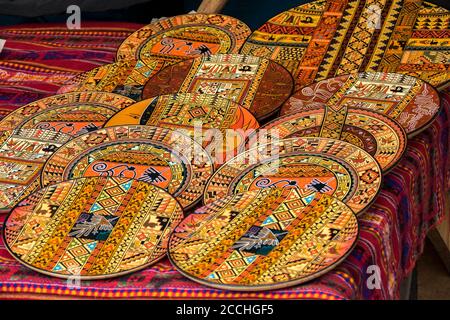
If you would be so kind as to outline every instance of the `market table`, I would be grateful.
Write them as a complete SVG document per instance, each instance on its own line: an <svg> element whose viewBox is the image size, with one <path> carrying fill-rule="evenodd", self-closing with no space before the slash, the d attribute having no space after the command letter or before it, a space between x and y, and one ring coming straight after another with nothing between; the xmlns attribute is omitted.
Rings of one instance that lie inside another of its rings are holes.
<svg viewBox="0 0 450 320"><path fill-rule="evenodd" d="M317 279L301 285L281 290L258 292L235 292L212 289L186 279L171 266L167 259L141 271L114 279L80 282L63 280L42 275L21 265L6 250L4 244L0 241L0 298L6 299L105 298L133 298L228 299L233 298L318 299L398 299L400 295L400 283L412 272L423 249L427 232L443 219L445 195L450 188L448 150L450 146L449 133L450 95L442 92L442 110L430 127L409 141L407 150L399 164L384 178L383 187L374 204L363 214L359 216L360 236L355 248L341 265ZM54 94L63 83L76 74L113 61L116 50L123 39L141 26L137 24L121 23L85 23L82 30L67 30L65 25L47 24L17 26L13 28L0 28L0 39L6 39L5 47L0 53L0 118L24 104ZM374 276L374 270L379 272L379 284ZM0 229L6 216L2 214L0 221Z"/></svg>

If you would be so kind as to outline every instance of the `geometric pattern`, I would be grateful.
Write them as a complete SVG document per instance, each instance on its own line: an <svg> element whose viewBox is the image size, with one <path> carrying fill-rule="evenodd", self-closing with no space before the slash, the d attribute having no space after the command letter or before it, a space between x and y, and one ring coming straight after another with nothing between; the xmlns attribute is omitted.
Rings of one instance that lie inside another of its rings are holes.
<svg viewBox="0 0 450 320"><path fill-rule="evenodd" d="M449 11L436 5L420 0L317 0L285 11L272 18L251 34L239 53L271 59L283 65L293 74L297 89L315 82L345 74L365 71L372 72L395 72L420 78L435 86L441 86L450 80L450 15Z"/></svg>
<svg viewBox="0 0 450 320"><path fill-rule="evenodd" d="M215 54L181 62L165 68L147 82L142 93L143 98L151 98L165 94L172 94L177 92L216 95L234 101L250 111L259 121L276 113L281 105L288 99L292 92L294 86L292 77L284 67L270 60L252 56L233 54Z"/></svg>
<svg viewBox="0 0 450 320"><path fill-rule="evenodd" d="M55 95L33 102L13 111L0 121L0 129L5 130L12 130L21 128L28 129L43 129L75 136L100 128L112 115L135 102L135 100L117 94L104 92L75 92L65 94Z"/></svg>
<svg viewBox="0 0 450 320"><path fill-rule="evenodd" d="M61 181L83 177L96 176L112 176L132 178L148 182L166 190L178 200L183 208L188 208L201 199L206 182L213 172L213 163L207 152L197 143L181 132L165 128L139 125L131 125L129 126L119 126L101 129L84 134L68 142L52 155L45 164L41 176L41 186L45 187Z"/></svg>
<svg viewBox="0 0 450 320"><path fill-rule="evenodd" d="M13 131L0 131L0 212L8 212L19 202L24 198L39 188L39 177L43 166L46 160L62 145L70 139L70 136L65 134L47 130L33 129L20 129Z"/></svg>
<svg viewBox="0 0 450 320"><path fill-rule="evenodd" d="M222 163L223 156L243 147L245 140L248 135L260 126L252 114L246 109L234 102L214 95L182 93L165 95L150 99L140 101L122 110L109 119L105 127L121 125L144 125L157 126L172 129L185 129L190 136L195 138L196 130L201 130L203 138L203 147L215 154L211 154L212 158L217 160L218 163ZM217 153L217 147L212 147L218 145L219 132L214 134L214 140L207 136L212 131L208 129L219 130L223 138L222 144L225 154L220 151ZM234 130L235 137L232 142L225 138L229 129Z"/></svg>
<svg viewBox="0 0 450 320"><path fill-rule="evenodd" d="M344 106L339 110L335 110L325 105L319 107L305 108L305 111L300 111L282 116L264 125L261 129L266 130L274 131L278 138L286 138L308 136L317 136L321 137L339 139L355 145L363 149L373 156L379 163L384 172L390 170L398 161L406 150L407 140L406 134L403 128L394 120L380 113L360 108L348 108Z"/></svg>
<svg viewBox="0 0 450 320"><path fill-rule="evenodd" d="M410 138L425 129L430 125L440 110L440 100L438 92L430 85L419 79L413 77L395 73L364 72L359 74L345 75L324 80L305 87L296 92L281 108L281 115L304 111L311 108L327 106L327 110L336 113L344 111L348 108L355 108L369 109L381 113L397 121L405 130Z"/></svg>
<svg viewBox="0 0 450 320"><path fill-rule="evenodd" d="M183 218L183 210L176 200L165 191L145 182L127 178L107 177L91 177L62 182L38 191L24 200L12 212L5 222L4 228L5 244L14 257L33 270L53 276L65 278L78 275L81 279L98 279L126 274L143 268L159 260L166 254L168 237L171 231Z"/></svg>
<svg viewBox="0 0 450 320"><path fill-rule="evenodd" d="M142 67L133 69L131 77L140 84L146 83L141 78L147 79L151 77L163 68L188 59L219 53L237 53L252 31L241 21L231 17L218 14L204 14L196 13L177 16L160 20L150 24L136 31L127 38L118 49L116 61L120 62L127 60L138 60Z"/></svg>
<svg viewBox="0 0 450 320"><path fill-rule="evenodd" d="M347 204L358 215L372 203L379 191L382 178L381 169L377 161L363 149L344 141L319 137L297 137L277 140L264 144L257 144L249 149L228 161L215 172L208 182L204 194L204 203L208 204L229 195L241 193L246 191L279 187L298 187L304 197L311 197L317 192L331 195Z"/></svg>
<svg viewBox="0 0 450 320"><path fill-rule="evenodd" d="M68 80L58 91L59 94L77 91L93 91L112 92L120 94L136 100L140 98L142 87L148 79L143 74L139 77L135 77L131 76L139 73L134 71L137 70L143 71L142 66L142 62L137 62L133 60L128 60L104 65L82 73Z"/></svg>
<svg viewBox="0 0 450 320"><path fill-rule="evenodd" d="M315 278L327 272L339 264L351 251L358 237L358 223L355 215L350 208L336 198L325 194L317 193L311 198L305 199L298 188L270 188L256 190L225 197L196 210L178 225L170 238L168 251L171 262L182 274L197 282L220 289L249 291L270 290L296 285Z"/></svg>

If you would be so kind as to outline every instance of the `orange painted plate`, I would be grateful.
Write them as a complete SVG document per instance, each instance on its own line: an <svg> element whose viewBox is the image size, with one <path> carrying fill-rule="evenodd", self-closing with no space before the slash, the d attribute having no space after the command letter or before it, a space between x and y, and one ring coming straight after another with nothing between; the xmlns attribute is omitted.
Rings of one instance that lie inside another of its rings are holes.
<svg viewBox="0 0 450 320"><path fill-rule="evenodd" d="M199 283L221 289L247 291L270 290L293 286L316 278L337 266L352 251L358 236L358 222L356 216L349 207L337 199L328 195L320 193L306 199L298 188L270 188L251 191L226 197L198 209L186 218L176 227L169 240L169 258L173 265L185 276Z"/></svg>
<svg viewBox="0 0 450 320"><path fill-rule="evenodd" d="M184 208L189 208L201 199L207 181L212 174L214 169L212 160L207 152L197 143L188 136L176 131L165 128L139 125L132 125L128 126L119 126L101 129L79 136L64 145L48 159L42 171L41 182L42 187L66 180L83 177L96 176L111 176L126 177L148 182L166 190L176 198Z"/></svg>
<svg viewBox="0 0 450 320"><path fill-rule="evenodd" d="M246 109L234 102L217 96L201 94L179 93L175 94L160 96L138 102L118 112L106 123L105 127L130 124L158 126L175 130L184 130L193 138L209 151L216 164L222 164L224 158L233 156L243 148L246 137L256 130L260 126L253 115Z"/></svg>
<svg viewBox="0 0 450 320"><path fill-rule="evenodd" d="M356 214L360 214L373 202L381 187L382 177L382 171L377 161L363 149L344 141L327 138L313 137L299 137L276 140L272 138L270 143L259 143L227 162L218 169L209 180L204 193L203 202L207 204L229 195L253 190L277 187L287 187L298 186L304 198L317 192L331 195L346 203Z"/></svg>
<svg viewBox="0 0 450 320"><path fill-rule="evenodd" d="M127 178L109 177L90 177L61 182L40 190L20 203L11 213L5 221L3 230L4 242L8 250L19 262L38 272L55 277L71 279L75 284L77 280L88 280L103 279L122 275L143 269L164 257L167 251L168 239L172 229L183 219L183 210L176 200L165 191L148 183Z"/></svg>
<svg viewBox="0 0 450 320"><path fill-rule="evenodd" d="M135 100L116 94L104 92L92 92L76 92L57 95L48 97L28 104L12 112L0 121L0 130L25 129L44 129L67 134L72 136L76 136L100 128L114 114L118 111L134 103Z"/></svg>
<svg viewBox="0 0 450 320"><path fill-rule="evenodd" d="M184 92L219 95L219 96L236 102L246 108L260 121L276 113L284 102L289 98L293 89L293 81L291 76L285 68L274 62L266 59L244 55L228 54L218 54L182 62L164 69L148 81L144 87L143 96L145 98L178 92Z"/></svg>

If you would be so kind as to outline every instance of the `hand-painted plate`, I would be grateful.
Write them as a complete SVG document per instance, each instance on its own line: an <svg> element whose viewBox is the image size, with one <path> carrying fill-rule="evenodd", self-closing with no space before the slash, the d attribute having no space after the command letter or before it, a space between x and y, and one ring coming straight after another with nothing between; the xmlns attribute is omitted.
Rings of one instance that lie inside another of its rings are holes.
<svg viewBox="0 0 450 320"><path fill-rule="evenodd" d="M117 56L117 61L130 60L141 60L145 67L145 76L150 77L166 66L191 58L218 53L237 53L244 42L251 32L247 25L235 18L218 14L187 14L164 19L148 25L138 30L127 38L118 49Z"/></svg>
<svg viewBox="0 0 450 320"><path fill-rule="evenodd" d="M44 129L76 136L99 128L114 114L118 111L134 103L135 100L116 94L103 92L74 92L48 97L28 104L12 112L0 121L0 130L7 130L23 128L26 129Z"/></svg>
<svg viewBox="0 0 450 320"><path fill-rule="evenodd" d="M214 94L236 102L249 110L258 120L262 120L277 112L282 104L289 98L293 89L293 79L287 70L277 63L261 58L243 55L227 54L221 54L198 58L167 67L149 80L144 87L143 96L145 98L178 92L186 92L206 94Z"/></svg>
<svg viewBox="0 0 450 320"><path fill-rule="evenodd" d="M196 203L202 196L207 181L213 172L213 164L211 159L204 149L187 135L169 129L149 126L133 125L129 126L120 126L101 129L80 136L65 144L49 158L44 167L41 177L41 183L43 187L62 181L81 177L96 176L115 176L132 178L151 183L166 190L176 198L184 208L188 208Z"/></svg>
<svg viewBox="0 0 450 320"><path fill-rule="evenodd" d="M289 114L278 118L261 127L261 130L268 130L279 138L285 138L309 136L316 136L341 140L351 143L365 150L377 160L384 172L390 170L400 159L406 149L407 143L407 139L405 131L397 122L382 114L368 110L359 108L351 108L343 107L336 110L331 107L323 105L322 107L316 107L303 111ZM250 136L249 141L253 140Z"/></svg>
<svg viewBox="0 0 450 320"><path fill-rule="evenodd" d="M46 160L62 145L70 139L69 135L46 130L34 129L20 129L13 131L0 131L0 213L8 212L21 200L39 188L39 179L42 168Z"/></svg>
<svg viewBox="0 0 450 320"><path fill-rule="evenodd" d="M329 271L343 261L353 248L358 236L358 225L357 218L349 207L334 197L320 193L311 198L305 198L298 188L270 188L251 191L226 197L197 210L186 218L176 227L169 240L169 257L173 265L186 277L203 284L222 289L247 291L270 290L296 285L313 279Z"/></svg>
<svg viewBox="0 0 450 320"><path fill-rule="evenodd" d="M145 74L145 71L139 70L145 67L141 61L127 60L101 66L80 74L67 81L58 91L59 94L77 91L96 91L111 92L120 94L136 100L140 99L143 86L148 79Z"/></svg>
<svg viewBox="0 0 450 320"><path fill-rule="evenodd" d="M394 0L390 1L325 1L321 0L307 3L283 12L272 18L251 35L241 49L241 53L272 59L283 65L293 74L298 88L320 80L361 71L376 72L396 72L420 78L436 86L442 85L450 81L450 31L449 24L450 14L448 10L427 2Z"/></svg>
<svg viewBox="0 0 450 320"><path fill-rule="evenodd" d="M127 178L109 177L92 177L65 181L40 190L23 201L14 209L5 221L3 232L6 246L15 258L33 270L52 276L77 280L101 279L122 275L142 269L161 259L167 252L168 239L172 229L183 219L183 210L176 200L165 191L148 183Z"/></svg>
<svg viewBox="0 0 450 320"><path fill-rule="evenodd" d="M346 107L353 107L369 109L385 114L401 124L410 138L429 126L440 110L440 100L438 92L430 85L419 79L401 74L389 73L373 73L366 72L358 74L347 75L324 80L298 90L282 107L281 114L299 112L318 105L326 104L336 110L341 110Z"/></svg>
<svg viewBox="0 0 450 320"><path fill-rule="evenodd" d="M328 138L301 137L284 139L264 144L260 143L230 160L218 169L208 182L204 195L204 203L208 204L218 199L226 196L251 190L277 187L298 186L305 197L318 192L329 194L344 202L356 213L360 213L370 205L378 193L381 186L382 173L378 163L371 155L364 150L347 142Z"/></svg>
<svg viewBox="0 0 450 320"><path fill-rule="evenodd" d="M216 164L223 164L223 159L227 156L232 155L241 150L248 135L260 126L254 117L248 110L229 100L213 95L182 93L156 97L138 102L120 111L106 123L104 127L133 124L157 126L177 130L186 130L188 134L205 147L210 153ZM213 132L209 129L218 130L217 134L209 135ZM196 137L196 130L200 132L200 136Z"/></svg>

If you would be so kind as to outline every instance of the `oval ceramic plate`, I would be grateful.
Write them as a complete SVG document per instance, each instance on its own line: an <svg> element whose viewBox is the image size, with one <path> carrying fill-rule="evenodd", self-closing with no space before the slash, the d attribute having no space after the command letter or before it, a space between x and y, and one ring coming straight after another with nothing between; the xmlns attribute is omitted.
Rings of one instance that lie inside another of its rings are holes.
<svg viewBox="0 0 450 320"><path fill-rule="evenodd" d="M46 130L34 129L19 129L14 131L0 131L0 213L4 212L8 212L21 200L39 188L39 179L42 168L45 162L59 147L70 139L69 135Z"/></svg>
<svg viewBox="0 0 450 320"><path fill-rule="evenodd" d="M71 279L78 276L80 280L101 279L122 275L142 269L161 259L166 254L169 235L173 229L183 219L183 210L176 200L165 191L148 183L127 178L107 177L91 177L62 182L40 190L20 203L11 213L5 221L3 231L5 244L11 254L23 264L36 271L52 276Z"/></svg>
<svg viewBox="0 0 450 320"><path fill-rule="evenodd" d="M0 121L0 129L6 130L23 128L26 129L44 129L76 136L99 128L114 114L118 111L134 103L135 100L116 94L103 92L74 92L49 97L33 102L18 109L12 112Z"/></svg>
<svg viewBox="0 0 450 320"><path fill-rule="evenodd" d="M397 122L382 114L368 110L359 108L350 108L344 107L337 110L326 106L316 107L307 110L286 115L278 118L261 127L261 130L269 130L275 135L280 138L286 138L308 136L316 136L341 140L351 143L365 150L377 160L384 172L390 170L401 158L407 146L407 139L406 134L402 127ZM253 140L250 136L249 141Z"/></svg>
<svg viewBox="0 0 450 320"><path fill-rule="evenodd" d="M112 176L127 177L149 182L166 190L176 198L184 208L188 208L196 203L202 196L207 181L213 172L213 164L211 159L204 149L189 137L179 132L168 129L158 127L130 125L132 126L120 126L101 129L80 136L63 145L45 164L41 177L41 185L45 186L66 180L82 177L95 176Z"/></svg>
<svg viewBox="0 0 450 320"><path fill-rule="evenodd" d="M389 73L373 73L365 72L360 74L347 75L324 80L298 90L282 107L281 114L299 112L312 107L325 104L338 112L347 107L355 107L368 109L382 113L397 121L405 130L410 138L425 129L434 120L440 109L440 100L438 92L430 85L419 79L401 74Z"/></svg>
<svg viewBox="0 0 450 320"><path fill-rule="evenodd" d="M145 98L178 92L186 92L218 95L236 102L249 110L256 117L258 121L273 115L292 93L293 87L293 80L288 71L280 65L272 61L256 57L231 54L218 54L182 62L164 69L148 81L144 87L143 96Z"/></svg>
<svg viewBox="0 0 450 320"><path fill-rule="evenodd" d="M363 1L324 1L320 0L307 3L283 12L272 18L251 35L241 49L241 53L272 59L283 65L293 74L298 88L324 79L361 71L376 72L396 72L420 78L436 86L444 85L450 80L449 58L450 30L448 24L450 14L448 10L427 2L413 1L406 3L402 1Z"/></svg>
<svg viewBox="0 0 450 320"><path fill-rule="evenodd" d="M141 28L128 37L120 46L117 53L117 61L130 60L141 60L144 66L141 71L146 73L149 78L164 67L190 58L218 53L237 53L245 40L251 33L250 29L242 21L228 16L217 14L203 14L197 13L177 16L161 20Z"/></svg>
<svg viewBox="0 0 450 320"><path fill-rule="evenodd" d="M358 234L358 221L352 210L342 202L331 196L319 193L311 199L305 199L298 188L271 188L251 191L230 196L216 201L197 210L182 221L175 229L169 240L169 257L173 265L184 275L193 280L206 285L223 289L249 291L278 289L299 284L317 277L327 272L336 266L350 253L356 242Z"/></svg>
<svg viewBox="0 0 450 320"><path fill-rule="evenodd" d="M318 192L332 195L347 204L355 213L359 214L371 204L380 189L382 176L380 167L376 160L364 150L356 146L343 141L327 138L302 137L296 138L283 139L266 144L260 144L240 154L226 163L217 170L208 182L204 195L204 203L208 204L222 197L251 190L277 187L296 186L300 189L304 197L310 196Z"/></svg>
<svg viewBox="0 0 450 320"><path fill-rule="evenodd" d="M104 127L133 124L158 126L175 130L186 130L189 135L197 140L196 130L200 130L202 135L200 143L209 151L216 163L223 163L222 158L238 151L243 147L246 137L260 126L252 114L246 109L231 101L217 96L201 94L177 93L179 94L166 95L144 100L130 106L114 115L105 125ZM216 133L209 137L208 129L219 130L222 140ZM224 150L225 155L219 150Z"/></svg>

